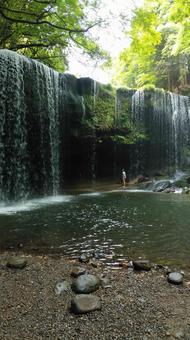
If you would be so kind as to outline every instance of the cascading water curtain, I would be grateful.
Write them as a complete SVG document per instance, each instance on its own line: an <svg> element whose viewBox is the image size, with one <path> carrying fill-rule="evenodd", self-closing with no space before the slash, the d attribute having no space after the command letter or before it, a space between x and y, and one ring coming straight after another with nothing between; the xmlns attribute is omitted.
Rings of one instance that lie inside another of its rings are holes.
<svg viewBox="0 0 190 340"><path fill-rule="evenodd" d="M140 129L144 127L144 113L145 111L144 92L143 90L139 90L134 93L132 97L132 121L134 125L135 126ZM131 153L131 160L130 171L132 175L136 175L141 174L144 172L144 150L143 143L142 141L138 141L132 148Z"/></svg>
<svg viewBox="0 0 190 340"><path fill-rule="evenodd" d="M1 82L0 93L0 174L1 200L12 199L26 199L30 193L49 194L57 194L59 189L59 157L60 150L59 135L59 105L61 92L59 88L59 74L44 65L7 50L0 50L0 78Z"/></svg>

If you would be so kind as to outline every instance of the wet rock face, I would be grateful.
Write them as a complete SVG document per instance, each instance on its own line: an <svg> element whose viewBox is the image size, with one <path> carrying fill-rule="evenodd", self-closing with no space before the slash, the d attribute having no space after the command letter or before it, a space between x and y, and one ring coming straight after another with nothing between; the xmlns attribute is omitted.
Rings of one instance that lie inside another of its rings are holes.
<svg viewBox="0 0 190 340"><path fill-rule="evenodd" d="M100 279L96 276L91 274L80 275L73 283L72 286L73 291L79 294L87 294L95 291L100 287L101 283Z"/></svg>
<svg viewBox="0 0 190 340"><path fill-rule="evenodd" d="M82 295L77 295L72 299L71 304L71 311L77 314L82 314L101 309L101 301L99 297L89 294L90 295L80 294Z"/></svg>
<svg viewBox="0 0 190 340"><path fill-rule="evenodd" d="M170 187L171 185L170 181L160 181L158 182L153 185L153 189L151 189L155 192L161 192Z"/></svg>

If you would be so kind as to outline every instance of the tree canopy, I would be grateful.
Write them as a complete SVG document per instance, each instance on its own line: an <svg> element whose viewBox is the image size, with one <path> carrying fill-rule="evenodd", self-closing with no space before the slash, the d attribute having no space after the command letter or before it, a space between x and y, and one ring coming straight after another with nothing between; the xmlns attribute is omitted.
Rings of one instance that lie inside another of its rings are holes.
<svg viewBox="0 0 190 340"><path fill-rule="evenodd" d="M96 20L90 19L89 11L94 12L98 6L96 0L1 0L0 5L0 48L7 48L21 53L25 55L44 62L46 64L53 67L59 71L63 70L67 62L68 54L68 48L74 44L92 56L103 56L103 52L92 38L90 34L90 29L97 25L101 25L101 20L97 18Z"/></svg>
<svg viewBox="0 0 190 340"><path fill-rule="evenodd" d="M145 0L143 6L134 10L134 15L131 21L131 26L127 34L130 40L130 46L123 50L119 57L116 66L115 75L114 79L117 84L122 85L139 88L145 86L155 86L179 92L189 92L190 86L190 0Z"/></svg>

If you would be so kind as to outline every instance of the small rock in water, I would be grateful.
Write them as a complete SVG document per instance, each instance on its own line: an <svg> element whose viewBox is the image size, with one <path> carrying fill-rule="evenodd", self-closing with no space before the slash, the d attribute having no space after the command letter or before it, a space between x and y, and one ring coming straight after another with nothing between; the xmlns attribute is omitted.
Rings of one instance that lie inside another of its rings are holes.
<svg viewBox="0 0 190 340"><path fill-rule="evenodd" d="M7 267L17 269L22 269L26 267L27 262L25 258L24 257L14 256L15 257L10 257L7 261Z"/></svg>
<svg viewBox="0 0 190 340"><path fill-rule="evenodd" d="M90 256L88 255L82 254L79 258L79 262L84 263L88 263L90 259Z"/></svg>
<svg viewBox="0 0 190 340"><path fill-rule="evenodd" d="M182 284L183 282L183 275L181 273L177 272L171 272L170 274L169 272L168 278L168 282L175 284Z"/></svg>
<svg viewBox="0 0 190 340"><path fill-rule="evenodd" d="M104 258L105 256L105 254L101 251L97 251L95 252L94 253L94 258L99 260L100 258Z"/></svg>
<svg viewBox="0 0 190 340"><path fill-rule="evenodd" d="M65 292L69 290L70 286L69 282L65 280L63 281L61 281L56 284L55 289L55 294L57 295L61 295Z"/></svg>
<svg viewBox="0 0 190 340"><path fill-rule="evenodd" d="M71 304L71 311L77 314L82 314L90 312L101 309L101 302L100 298L96 296L91 294L88 295L84 294L80 294L82 295L77 295L72 299Z"/></svg>
<svg viewBox="0 0 190 340"><path fill-rule="evenodd" d="M148 260L136 260L138 261L133 261L133 264L134 270L139 270L137 271L143 270L147 271L151 270L152 266L152 263Z"/></svg>
<svg viewBox="0 0 190 340"><path fill-rule="evenodd" d="M82 294L87 294L95 291L99 288L101 283L100 278L94 275L90 274L86 274L80 276L74 281L72 285L72 289L77 293Z"/></svg>
<svg viewBox="0 0 190 340"><path fill-rule="evenodd" d="M82 267L74 267L71 272L71 276L75 278L76 278L81 275L84 275L86 273L86 269Z"/></svg>

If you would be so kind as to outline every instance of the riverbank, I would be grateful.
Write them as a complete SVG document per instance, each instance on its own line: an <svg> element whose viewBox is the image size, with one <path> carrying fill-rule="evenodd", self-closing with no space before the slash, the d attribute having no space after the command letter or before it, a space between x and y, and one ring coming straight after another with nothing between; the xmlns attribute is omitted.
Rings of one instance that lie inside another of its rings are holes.
<svg viewBox="0 0 190 340"><path fill-rule="evenodd" d="M73 260L60 256L23 255L27 262L26 268L20 269L13 269L6 266L9 253L2 253L0 257L0 280L1 284L0 323L0 339L28 339L62 339L66 340L75 339L100 339L135 339L139 340L154 339L189 339L190 329L190 273L185 273L183 285L175 285L168 283L166 272L163 268L137 272L126 266L118 270L113 270L100 266L94 268L92 264L79 264L78 260ZM78 265L84 267L89 273L97 275L107 280L107 288L101 287L93 294L100 297L102 305L101 310L75 316L70 310L71 300L75 293L69 288L62 295L55 294L55 287L57 283L65 279L72 284L71 271Z"/></svg>

